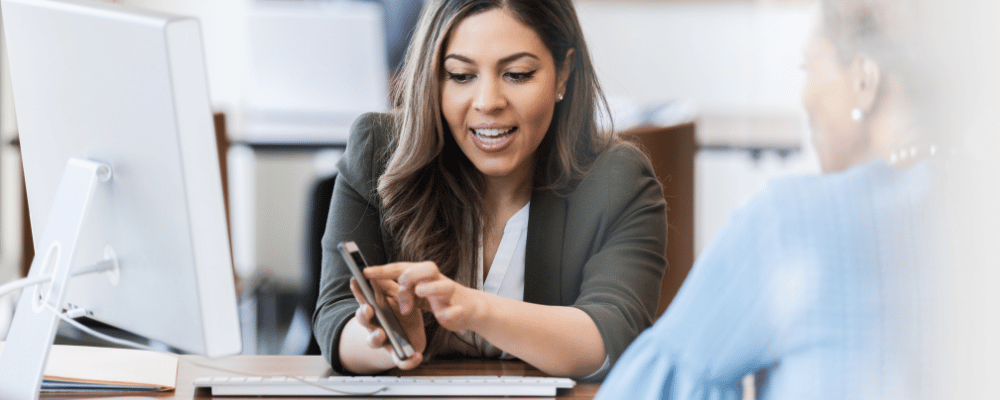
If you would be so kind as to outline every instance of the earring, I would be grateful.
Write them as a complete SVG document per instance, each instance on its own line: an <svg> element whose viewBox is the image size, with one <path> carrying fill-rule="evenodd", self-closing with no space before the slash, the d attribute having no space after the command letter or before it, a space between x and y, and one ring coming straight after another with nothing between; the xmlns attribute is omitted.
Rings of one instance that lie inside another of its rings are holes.
<svg viewBox="0 0 1000 400"><path fill-rule="evenodd" d="M557 102L563 101L564 95L563 93L559 93L558 95L557 93Z"/></svg>
<svg viewBox="0 0 1000 400"><path fill-rule="evenodd" d="M854 108L851 112L851 118L856 122L860 122L864 117L864 112L859 108Z"/></svg>

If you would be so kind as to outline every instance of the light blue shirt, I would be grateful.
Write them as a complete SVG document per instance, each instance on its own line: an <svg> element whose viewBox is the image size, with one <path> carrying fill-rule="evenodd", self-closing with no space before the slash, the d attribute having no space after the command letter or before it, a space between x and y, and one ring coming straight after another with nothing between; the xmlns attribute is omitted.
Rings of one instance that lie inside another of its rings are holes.
<svg viewBox="0 0 1000 400"><path fill-rule="evenodd" d="M931 174L927 162L899 171L878 161L835 174L782 179L769 184L731 217L727 225L698 260L665 314L630 346L611 371L598 393L597 399L742 399L742 377L754 372L758 399L801 399L912 398L920 389L919 378L928 333L921 318L932 289L925 276L937 253L930 238L931 222L927 215Z"/></svg>

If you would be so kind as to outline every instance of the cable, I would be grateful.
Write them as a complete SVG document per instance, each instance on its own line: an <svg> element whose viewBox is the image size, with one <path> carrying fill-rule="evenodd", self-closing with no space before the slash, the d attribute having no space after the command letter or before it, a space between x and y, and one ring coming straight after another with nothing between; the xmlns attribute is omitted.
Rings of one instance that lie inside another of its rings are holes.
<svg viewBox="0 0 1000 400"><path fill-rule="evenodd" d="M0 297L3 297L17 290L22 289L25 287L44 283L52 280L52 275L45 275L41 276L29 277L19 279L0 286Z"/></svg>
<svg viewBox="0 0 1000 400"><path fill-rule="evenodd" d="M5 284L0 286L0 297L3 297L15 291L23 288L48 282L54 278L52 274L22 278ZM99 262L83 267L77 269L72 272L71 276L77 276L92 273L98 273L112 270L115 263L111 260L104 260Z"/></svg>
<svg viewBox="0 0 1000 400"><path fill-rule="evenodd" d="M87 266L78 268L72 271L71 276L77 276L90 273L97 273L111 271L114 267L116 261L112 260L106 259Z"/></svg>
<svg viewBox="0 0 1000 400"><path fill-rule="evenodd" d="M49 303L45 301L44 306L54 313L63 321L90 335L111 343L142 350L167 354L179 359L175 354L160 351L148 346L126 340L113 337L92 329L69 317L67 314L56 309Z"/></svg>
<svg viewBox="0 0 1000 400"><path fill-rule="evenodd" d="M370 392L352 392L339 390L305 380L304 378L296 376L288 376L280 374L260 374L228 369L205 364L179 357L177 354L166 352L137 343L117 338L111 336L92 329L71 318L65 313L57 310L46 302L45 306L62 320L86 333L98 338L115 344L138 349L167 355L176 359L180 362L184 362L196 366L207 369L250 377L259 377L263 378L284 377L293 379L306 384L339 394L355 396L368 396L380 393L388 389L388 385L377 390Z"/></svg>

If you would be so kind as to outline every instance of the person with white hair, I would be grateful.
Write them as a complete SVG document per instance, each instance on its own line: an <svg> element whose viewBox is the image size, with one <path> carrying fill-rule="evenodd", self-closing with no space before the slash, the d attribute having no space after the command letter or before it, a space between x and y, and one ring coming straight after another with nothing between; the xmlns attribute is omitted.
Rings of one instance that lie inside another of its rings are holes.
<svg viewBox="0 0 1000 400"><path fill-rule="evenodd" d="M936 287L929 282L936 264L943 256L934 234L938 231L930 212L934 210L937 164L955 149L931 136L921 114L926 93L916 91L920 64L913 47L913 2L890 0L822 0L818 8L818 24L804 46L806 81L803 97L823 175L785 178L770 183L737 212L698 260L665 314L630 346L601 386L597 399L738 399L743 395L743 377L753 374L757 399L895 399L919 397L929 356L926 314Z"/></svg>

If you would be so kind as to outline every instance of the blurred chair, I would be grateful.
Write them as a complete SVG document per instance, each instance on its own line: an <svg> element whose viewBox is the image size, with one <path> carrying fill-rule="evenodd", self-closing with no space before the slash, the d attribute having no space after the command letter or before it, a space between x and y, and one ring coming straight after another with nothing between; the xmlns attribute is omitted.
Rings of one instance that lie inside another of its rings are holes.
<svg viewBox="0 0 1000 400"><path fill-rule="evenodd" d="M657 309L656 318L660 316L667 308L688 274L695 258L694 201L694 167L697 148L695 123L683 123L671 126L642 126L628 129L620 133L623 138L639 145L651 160L655 173L663 188L668 210L668 226L666 258L668 263L661 285L661 292Z"/></svg>
<svg viewBox="0 0 1000 400"><path fill-rule="evenodd" d="M322 270L322 251L321 242L327 223L327 217L330 210L333 191L337 173L317 181L311 193L306 226L306 283L300 299L299 309L309 318L310 334L309 343L304 354L309 355L319 355L320 351L315 339L311 333L311 319L318 300L319 288Z"/></svg>

